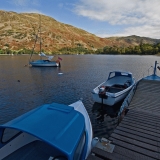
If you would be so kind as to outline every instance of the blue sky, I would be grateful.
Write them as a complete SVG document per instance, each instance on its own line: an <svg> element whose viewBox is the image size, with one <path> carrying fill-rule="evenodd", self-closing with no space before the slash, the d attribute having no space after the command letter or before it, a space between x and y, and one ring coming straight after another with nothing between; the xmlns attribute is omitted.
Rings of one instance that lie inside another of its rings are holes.
<svg viewBox="0 0 160 160"><path fill-rule="evenodd" d="M100 0L0 0L0 10L13 11L20 13L21 12L34 12L43 14L52 17L58 21L64 23L69 24L87 31L96 35L100 37L123 36L135 35L147 37L160 39L160 0Z"/></svg>

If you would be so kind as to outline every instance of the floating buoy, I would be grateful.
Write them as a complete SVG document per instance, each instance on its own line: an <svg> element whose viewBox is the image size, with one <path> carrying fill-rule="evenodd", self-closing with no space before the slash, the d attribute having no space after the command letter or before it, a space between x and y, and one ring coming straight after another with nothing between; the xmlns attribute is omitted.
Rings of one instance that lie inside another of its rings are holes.
<svg viewBox="0 0 160 160"><path fill-rule="evenodd" d="M16 80L19 82L20 82L20 80Z"/></svg>

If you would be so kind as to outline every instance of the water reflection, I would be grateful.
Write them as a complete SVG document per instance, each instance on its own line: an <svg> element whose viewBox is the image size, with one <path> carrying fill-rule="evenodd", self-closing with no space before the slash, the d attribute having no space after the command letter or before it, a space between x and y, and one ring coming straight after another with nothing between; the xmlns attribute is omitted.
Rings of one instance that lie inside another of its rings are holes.
<svg viewBox="0 0 160 160"><path fill-rule="evenodd" d="M102 136L108 138L114 129L118 124L118 113L122 103L123 103L123 100L119 102L113 106L107 106L109 105L101 104L96 102L94 103L92 108L92 112L94 119L94 125L96 125L96 127L94 129L94 135L98 135L96 136L100 137ZM107 133L105 134L101 134L102 132L103 130L103 133ZM99 132L100 130L101 128L101 132Z"/></svg>

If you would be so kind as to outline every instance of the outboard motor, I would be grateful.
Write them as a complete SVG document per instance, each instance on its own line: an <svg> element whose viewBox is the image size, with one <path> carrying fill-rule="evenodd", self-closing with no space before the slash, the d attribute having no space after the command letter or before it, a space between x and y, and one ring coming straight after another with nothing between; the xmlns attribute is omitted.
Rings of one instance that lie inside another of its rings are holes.
<svg viewBox="0 0 160 160"><path fill-rule="evenodd" d="M105 99L107 99L106 91L106 87L105 86L101 86L99 89L99 97Z"/></svg>

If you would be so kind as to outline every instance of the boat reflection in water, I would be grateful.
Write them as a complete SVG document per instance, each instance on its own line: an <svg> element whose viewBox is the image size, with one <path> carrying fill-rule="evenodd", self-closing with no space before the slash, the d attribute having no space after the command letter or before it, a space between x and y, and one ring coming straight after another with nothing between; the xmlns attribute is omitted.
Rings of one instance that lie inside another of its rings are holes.
<svg viewBox="0 0 160 160"><path fill-rule="evenodd" d="M92 110L92 117L91 122L92 120L93 133L94 137L98 137L101 138L103 137L108 139L111 134L112 134L114 130L117 126L119 122L119 116L118 116L121 105L123 102L123 100L119 102L112 106L110 106L103 104L103 105L99 103L95 102L93 105Z"/></svg>

